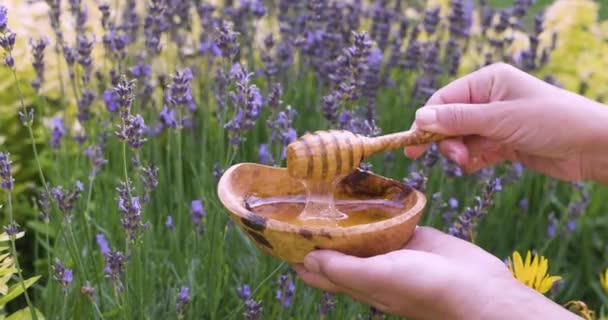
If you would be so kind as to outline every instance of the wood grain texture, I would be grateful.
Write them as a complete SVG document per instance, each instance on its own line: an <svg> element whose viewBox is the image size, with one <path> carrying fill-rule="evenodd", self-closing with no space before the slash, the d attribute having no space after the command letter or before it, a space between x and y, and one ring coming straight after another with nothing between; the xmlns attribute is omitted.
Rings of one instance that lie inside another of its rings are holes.
<svg viewBox="0 0 608 320"><path fill-rule="evenodd" d="M425 144L445 139L444 135L418 130L407 131L376 137L368 137L341 130L331 130L327 131L318 131L306 134L290 144L287 149L287 165L289 173L292 177L311 180L332 180L336 177L347 175L357 168L361 161L376 153L408 146Z"/></svg>
<svg viewBox="0 0 608 320"><path fill-rule="evenodd" d="M377 222L349 227L313 226L300 226L264 217L253 212L245 205L245 198L253 193L261 197L295 195L305 194L303 186L298 180L290 176L287 169L248 163L242 163L231 167L223 175L218 185L218 195L228 214L238 227L242 228L251 240L260 250L273 257L293 263L301 263L306 255L311 251L319 248L336 250L348 254L363 257L376 255L400 249L411 237L426 205L426 197L420 192L400 182L371 173L357 170L342 180L336 192L370 198L381 197L389 188L400 188L403 192L404 209L395 217ZM329 166L329 171L335 170L335 166ZM340 156L345 156L347 152L342 152Z"/></svg>

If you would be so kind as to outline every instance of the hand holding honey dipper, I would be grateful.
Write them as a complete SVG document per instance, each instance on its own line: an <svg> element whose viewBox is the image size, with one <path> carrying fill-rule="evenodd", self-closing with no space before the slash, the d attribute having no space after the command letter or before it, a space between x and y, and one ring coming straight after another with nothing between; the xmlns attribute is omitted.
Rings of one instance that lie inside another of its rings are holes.
<svg viewBox="0 0 608 320"><path fill-rule="evenodd" d="M529 168L562 180L592 180L608 185L608 106L556 87L506 64L493 64L456 80L437 91L417 113L415 122L410 132L430 132L447 137L438 143L440 151L470 172L504 161L520 161ZM515 279L501 260L473 244L428 227L418 227L410 240L402 249L385 254L364 258L357 257L329 250L317 250L307 255L303 264L295 264L294 268L305 283L330 292L344 293L383 312L416 319L581 319L572 313ZM426 151L426 145L405 147L405 155L416 159ZM317 164L313 162L312 176L341 171L336 169L316 171Z"/></svg>

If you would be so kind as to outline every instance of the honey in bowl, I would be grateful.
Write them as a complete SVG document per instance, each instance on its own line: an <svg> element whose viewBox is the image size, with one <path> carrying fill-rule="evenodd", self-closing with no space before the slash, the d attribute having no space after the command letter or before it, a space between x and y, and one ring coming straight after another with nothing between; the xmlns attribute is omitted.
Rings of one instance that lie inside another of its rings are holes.
<svg viewBox="0 0 608 320"><path fill-rule="evenodd" d="M356 170L338 182L333 193L334 207L346 216L341 219L304 219L298 218L306 206L307 194L301 181L291 176L287 169L250 163L241 163L231 167L224 173L218 185L218 196L237 226L242 229L258 248L267 254L292 263L301 263L308 252L318 249L330 249L361 257L376 255L399 249L407 242L413 233L426 204L426 199L424 194L399 182L373 173Z"/></svg>

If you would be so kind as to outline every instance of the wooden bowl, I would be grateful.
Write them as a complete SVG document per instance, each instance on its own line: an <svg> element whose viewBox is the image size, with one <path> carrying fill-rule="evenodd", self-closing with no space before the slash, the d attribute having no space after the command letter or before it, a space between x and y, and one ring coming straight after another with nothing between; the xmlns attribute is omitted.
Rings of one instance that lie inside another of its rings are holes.
<svg viewBox="0 0 608 320"><path fill-rule="evenodd" d="M291 177L286 168L273 167L252 163L242 163L230 167L222 176L218 185L218 194L222 204L226 207L231 218L263 252L277 258L293 263L301 263L308 252L318 249L331 249L355 256L366 257L381 254L400 249L411 237L426 205L426 198L424 194L397 181L357 169L339 183L334 194L336 199L381 199L390 193L392 201L397 200L401 206L397 213L386 219L374 222L350 226L304 225L268 215L263 212L256 213L247 202L247 198L253 195L257 197L266 197L305 196L305 191L301 182ZM285 214L298 215L298 211Z"/></svg>

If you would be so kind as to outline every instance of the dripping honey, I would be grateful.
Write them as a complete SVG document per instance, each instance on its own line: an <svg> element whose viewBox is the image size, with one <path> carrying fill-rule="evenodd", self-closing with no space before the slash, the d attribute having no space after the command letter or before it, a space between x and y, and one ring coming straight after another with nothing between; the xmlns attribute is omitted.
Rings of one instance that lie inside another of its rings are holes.
<svg viewBox="0 0 608 320"><path fill-rule="evenodd" d="M365 194L348 194L341 192L335 192L335 184L328 188L331 192L323 194L315 194L309 190L305 194L262 197L252 194L246 200L248 208L257 214L276 220L300 226L330 226L347 227L378 222L389 219L402 213L409 204L404 201L405 195L400 188L388 188L385 194L372 197ZM315 185L316 191L320 190L321 186Z"/></svg>

